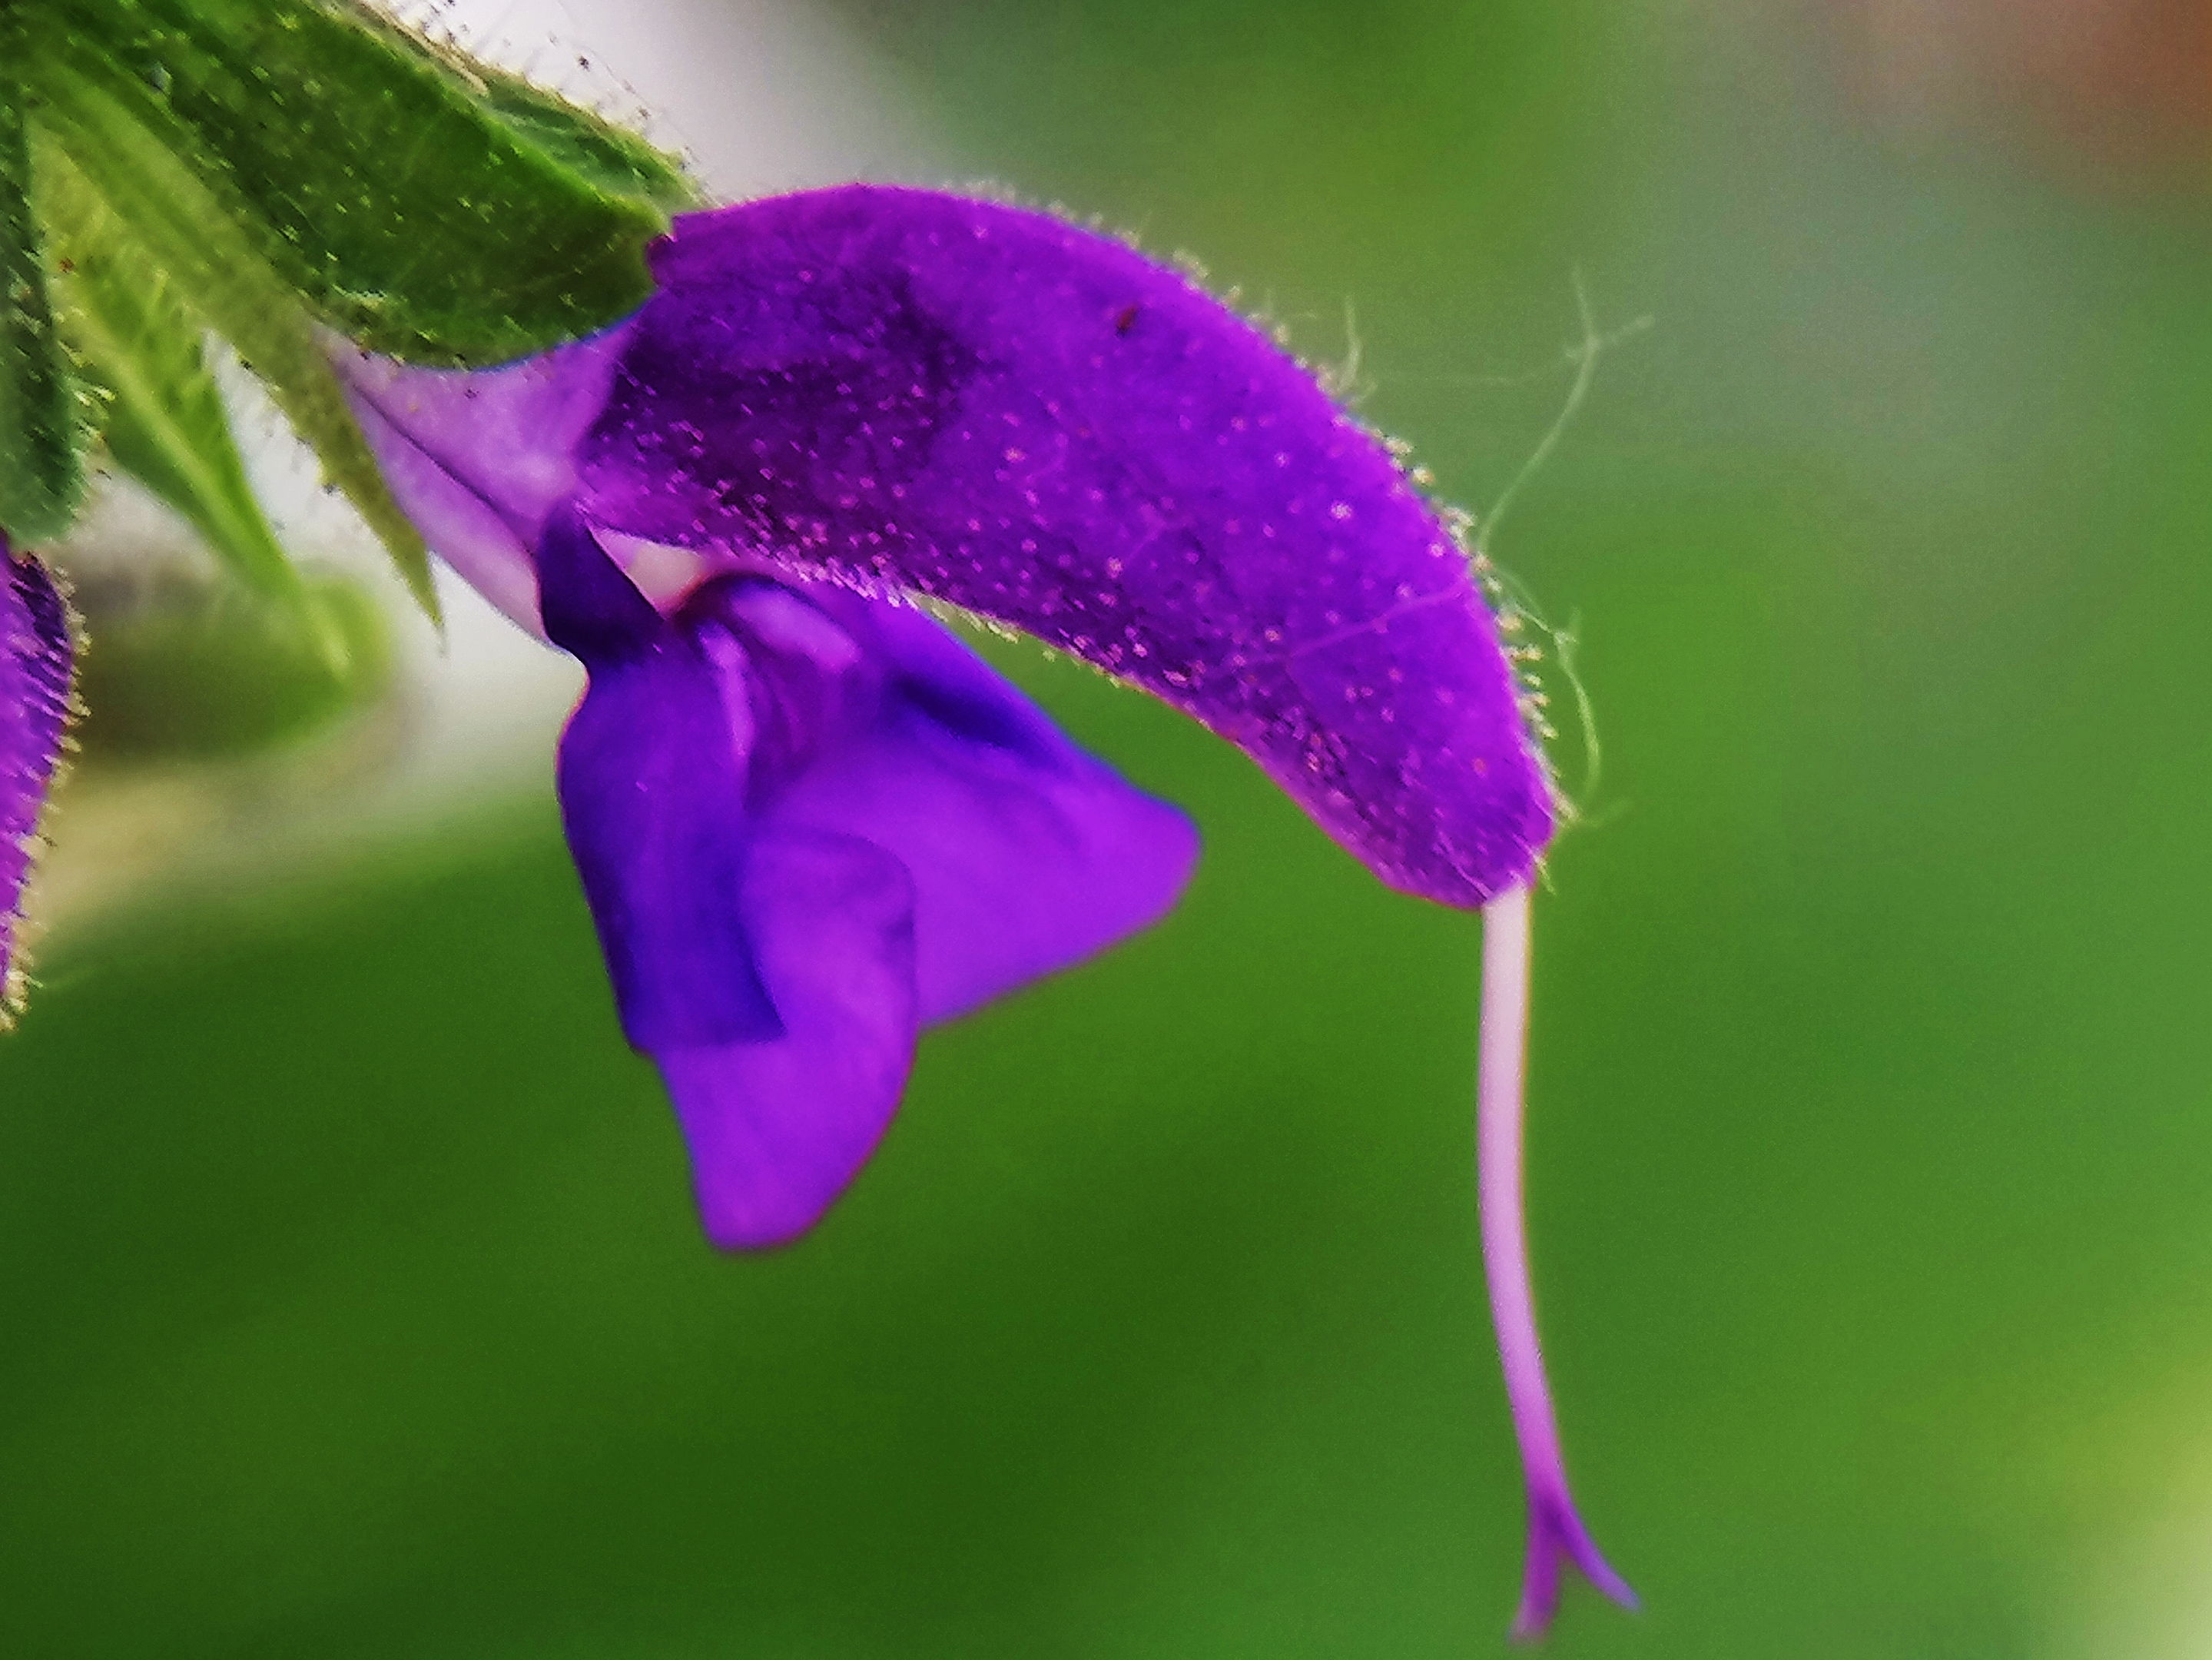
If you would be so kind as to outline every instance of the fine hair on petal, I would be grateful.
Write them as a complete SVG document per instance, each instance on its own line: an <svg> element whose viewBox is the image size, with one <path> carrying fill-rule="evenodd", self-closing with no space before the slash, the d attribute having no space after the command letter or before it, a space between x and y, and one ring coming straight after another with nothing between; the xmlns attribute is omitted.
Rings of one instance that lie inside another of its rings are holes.
<svg viewBox="0 0 2212 1660"><path fill-rule="evenodd" d="M1553 362L1519 374L1476 377L1474 383L1492 387L1523 385L1571 369L1572 380L1553 422L1486 514L1439 506L1498 622L1502 646L1513 666L1523 716L1551 786L1562 830L1595 825L1602 755L1594 704L1575 660L1582 640L1579 613L1571 616L1565 626L1553 624L1527 581L1497 564L1492 550L1498 527L1522 490L1553 457L1589 392L1602 355L1653 328L1656 319L1646 313L1607 331L1601 327L1579 268L1569 274L1582 335ZM1547 657L1574 702L1583 763L1577 787L1571 793L1561 781L1548 745L1559 739L1543 673ZM1420 485L1431 482L1426 468L1414 468L1410 476Z"/></svg>

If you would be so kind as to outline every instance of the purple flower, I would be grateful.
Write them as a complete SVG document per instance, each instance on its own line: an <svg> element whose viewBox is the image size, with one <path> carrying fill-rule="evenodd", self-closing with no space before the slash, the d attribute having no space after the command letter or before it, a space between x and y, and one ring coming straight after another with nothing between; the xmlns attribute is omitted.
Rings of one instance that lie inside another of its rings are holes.
<svg viewBox="0 0 2212 1660"><path fill-rule="evenodd" d="M1535 1339L1520 1206L1521 1063L1527 1000L1527 882L1553 826L1550 783L1467 555L1390 456L1264 335L1170 271L1052 216L929 192L854 186L684 216L651 254L657 292L637 315L604 334L495 372L413 370L342 349L339 365L392 490L435 550L498 605L585 662L591 684L562 742L562 806L629 1041L659 1063L690 1147L708 1234L725 1246L777 1243L809 1226L864 1161L896 1104L917 1025L957 1013L1146 924L1173 902L1194 850L1185 824L1083 755L908 600L921 597L1006 623L1163 697L1243 749L1336 840L1393 887L1487 913L1480 1110L1485 1257L1529 1495L1529 1553L1516 1633L1549 1620L1563 1556L1617 1599L1632 1601L1575 1515Z"/></svg>
<svg viewBox="0 0 2212 1660"><path fill-rule="evenodd" d="M46 788L54 773L70 704L73 641L69 610L46 570L33 557L13 554L4 536L0 536L0 1025L19 1001L24 975L17 909L27 876Z"/></svg>

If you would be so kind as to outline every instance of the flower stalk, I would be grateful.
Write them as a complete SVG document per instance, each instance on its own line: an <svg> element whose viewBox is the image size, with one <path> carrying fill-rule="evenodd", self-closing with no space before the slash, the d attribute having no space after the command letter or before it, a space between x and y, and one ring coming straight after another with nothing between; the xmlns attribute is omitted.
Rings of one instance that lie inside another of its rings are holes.
<svg viewBox="0 0 2212 1660"><path fill-rule="evenodd" d="M1478 1193L1485 1272L1509 1405L1523 1470L1528 1518L1522 1592L1510 1630L1520 1639L1537 1636L1548 1626L1557 1606L1562 1560L1578 1570L1607 1596L1630 1608L1638 1606L1633 1591L1601 1554L1577 1513L1569 1487L1557 1420L1538 1340L1525 1216L1524 1171L1525 1063L1532 941L1529 888L1517 885L1483 906L1484 932L1477 1096Z"/></svg>

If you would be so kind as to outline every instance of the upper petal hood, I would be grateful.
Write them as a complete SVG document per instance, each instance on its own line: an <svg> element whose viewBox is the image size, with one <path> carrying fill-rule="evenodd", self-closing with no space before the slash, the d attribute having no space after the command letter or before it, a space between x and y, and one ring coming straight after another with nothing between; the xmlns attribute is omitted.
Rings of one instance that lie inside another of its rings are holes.
<svg viewBox="0 0 2212 1660"><path fill-rule="evenodd" d="M605 410L580 447L579 503L595 522L659 543L733 550L865 584L916 591L1008 622L1155 692L1244 747L1328 830L1391 884L1455 903L1477 903L1525 876L1553 825L1548 778L1527 736L1514 680L1463 553L1389 453L1264 334L1183 279L1115 242L1042 214L929 192L854 185L684 216L653 254L659 290L630 328Z"/></svg>
<svg viewBox="0 0 2212 1660"><path fill-rule="evenodd" d="M1331 834L1391 885L1453 904L1476 905L1526 877L1553 828L1550 779L1526 729L1514 676L1462 550L1379 440L1345 413L1269 337L1183 278L1113 240L1042 214L932 192L855 185L684 216L653 253L657 295L618 330L502 370L470 374L398 368L338 348L337 356L397 494L438 550L523 621L537 623L526 557L553 492L563 489L664 610L712 571L765 564L872 591L919 592L1012 624L1154 692L1243 746ZM637 568L647 547L688 550L671 576Z"/></svg>

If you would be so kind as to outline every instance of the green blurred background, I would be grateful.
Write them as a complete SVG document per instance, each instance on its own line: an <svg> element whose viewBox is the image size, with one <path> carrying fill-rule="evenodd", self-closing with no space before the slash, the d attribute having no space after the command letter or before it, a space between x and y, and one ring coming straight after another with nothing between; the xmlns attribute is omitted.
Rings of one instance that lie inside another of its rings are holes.
<svg viewBox="0 0 2212 1660"><path fill-rule="evenodd" d="M1319 359L1342 359L1351 303L1370 419L1411 439L1449 496L1486 507L1558 410L1578 266L1605 323L1650 314L1503 529L1497 551L1559 617L1577 611L1607 761L1594 825L1561 842L1539 912L1529 1184L1544 1329L1585 1514L1648 1606L1632 1617L1572 1591L1548 1652L1576 1657L2212 1655L2212 1020L2206 1019L2212 533L2212 145L2110 87L2027 87L1947 35L1948 74L1899 91L1897 6L1180 0L848 0L836 15L876 49L967 170L1199 253ZM0 1056L0 1651L29 1657L1440 1657L1501 1652L1519 1567L1522 1496L1478 1273L1470 1163L1476 922L1382 892L1228 751L1158 707L1019 648L993 648L1079 735L1200 819L1209 850L1188 903L1152 935L931 1038L885 1149L815 1237L769 1259L716 1259L694 1231L678 1143L648 1068L623 1049L550 797L489 802L320 879L170 898L50 941L44 994Z"/></svg>

